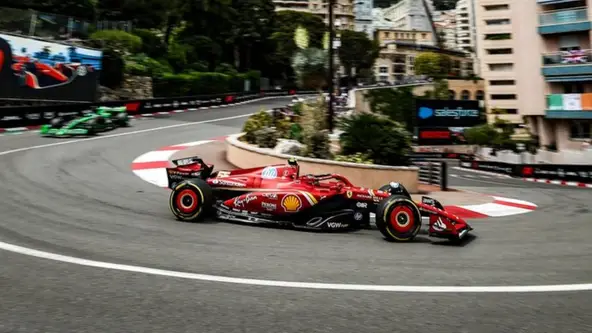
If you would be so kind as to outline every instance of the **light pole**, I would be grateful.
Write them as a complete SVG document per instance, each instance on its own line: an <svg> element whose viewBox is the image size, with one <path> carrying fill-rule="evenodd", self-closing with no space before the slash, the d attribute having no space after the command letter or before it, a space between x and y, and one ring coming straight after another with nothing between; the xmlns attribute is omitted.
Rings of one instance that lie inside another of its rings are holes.
<svg viewBox="0 0 592 333"><path fill-rule="evenodd" d="M328 124L328 129L332 134L334 127L334 86L334 50L333 43L335 35L334 26L333 12L334 8L335 0L328 0L329 31L329 42L328 59L329 63L328 84L328 89L329 99L327 120Z"/></svg>

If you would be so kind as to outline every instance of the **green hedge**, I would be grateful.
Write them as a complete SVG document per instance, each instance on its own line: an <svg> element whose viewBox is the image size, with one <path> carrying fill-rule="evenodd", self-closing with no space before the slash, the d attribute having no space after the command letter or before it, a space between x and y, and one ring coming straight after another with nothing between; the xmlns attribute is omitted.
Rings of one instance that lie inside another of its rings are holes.
<svg viewBox="0 0 592 333"><path fill-rule="evenodd" d="M154 97L175 97L199 95L220 94L231 92L242 92L244 89L244 82L247 78L251 80L250 91L258 91L260 86L260 73L254 71L235 75L228 75L220 73L198 72L193 72L178 74L174 74L168 73L153 79L153 91Z"/></svg>

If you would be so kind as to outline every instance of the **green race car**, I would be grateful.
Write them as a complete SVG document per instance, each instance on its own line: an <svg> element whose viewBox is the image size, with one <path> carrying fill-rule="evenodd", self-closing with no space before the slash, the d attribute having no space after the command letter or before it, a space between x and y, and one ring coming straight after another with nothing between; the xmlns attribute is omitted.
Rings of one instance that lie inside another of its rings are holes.
<svg viewBox="0 0 592 333"><path fill-rule="evenodd" d="M125 107L97 107L94 111L84 115L75 117L58 117L51 119L50 124L42 125L39 133L43 136L53 136L57 137L70 136L91 136L101 132L109 131L118 127L125 127L129 126L129 118Z"/></svg>

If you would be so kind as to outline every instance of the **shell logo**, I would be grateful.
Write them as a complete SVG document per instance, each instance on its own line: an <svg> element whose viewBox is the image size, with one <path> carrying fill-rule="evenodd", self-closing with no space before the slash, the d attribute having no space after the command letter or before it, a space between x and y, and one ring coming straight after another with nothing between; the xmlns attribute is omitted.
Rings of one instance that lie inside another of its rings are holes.
<svg viewBox="0 0 592 333"><path fill-rule="evenodd" d="M299 210L302 206L302 204L301 200L298 196L291 194L285 196L284 197L281 202L281 206L283 207L286 212L295 212Z"/></svg>

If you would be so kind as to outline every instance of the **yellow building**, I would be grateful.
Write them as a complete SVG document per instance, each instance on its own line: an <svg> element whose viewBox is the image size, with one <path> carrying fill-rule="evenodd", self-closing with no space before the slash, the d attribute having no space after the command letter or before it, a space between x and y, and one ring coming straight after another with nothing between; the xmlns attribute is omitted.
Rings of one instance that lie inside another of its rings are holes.
<svg viewBox="0 0 592 333"><path fill-rule="evenodd" d="M388 42L408 42L415 43L423 45L435 45L433 33L429 31L403 30L395 29L377 29L375 32L375 39L382 45Z"/></svg>
<svg viewBox="0 0 592 333"><path fill-rule="evenodd" d="M415 75L414 67L415 59L419 54L426 52L434 52L448 55L450 57L452 64L449 76L461 78L473 75L473 60L468 53L441 49L435 46L427 45L423 45L418 43L403 41L386 42L381 44L381 50L378 58L375 63L375 77L377 81L388 82L394 82L402 80L406 77ZM416 38L422 38L421 32L417 32Z"/></svg>

